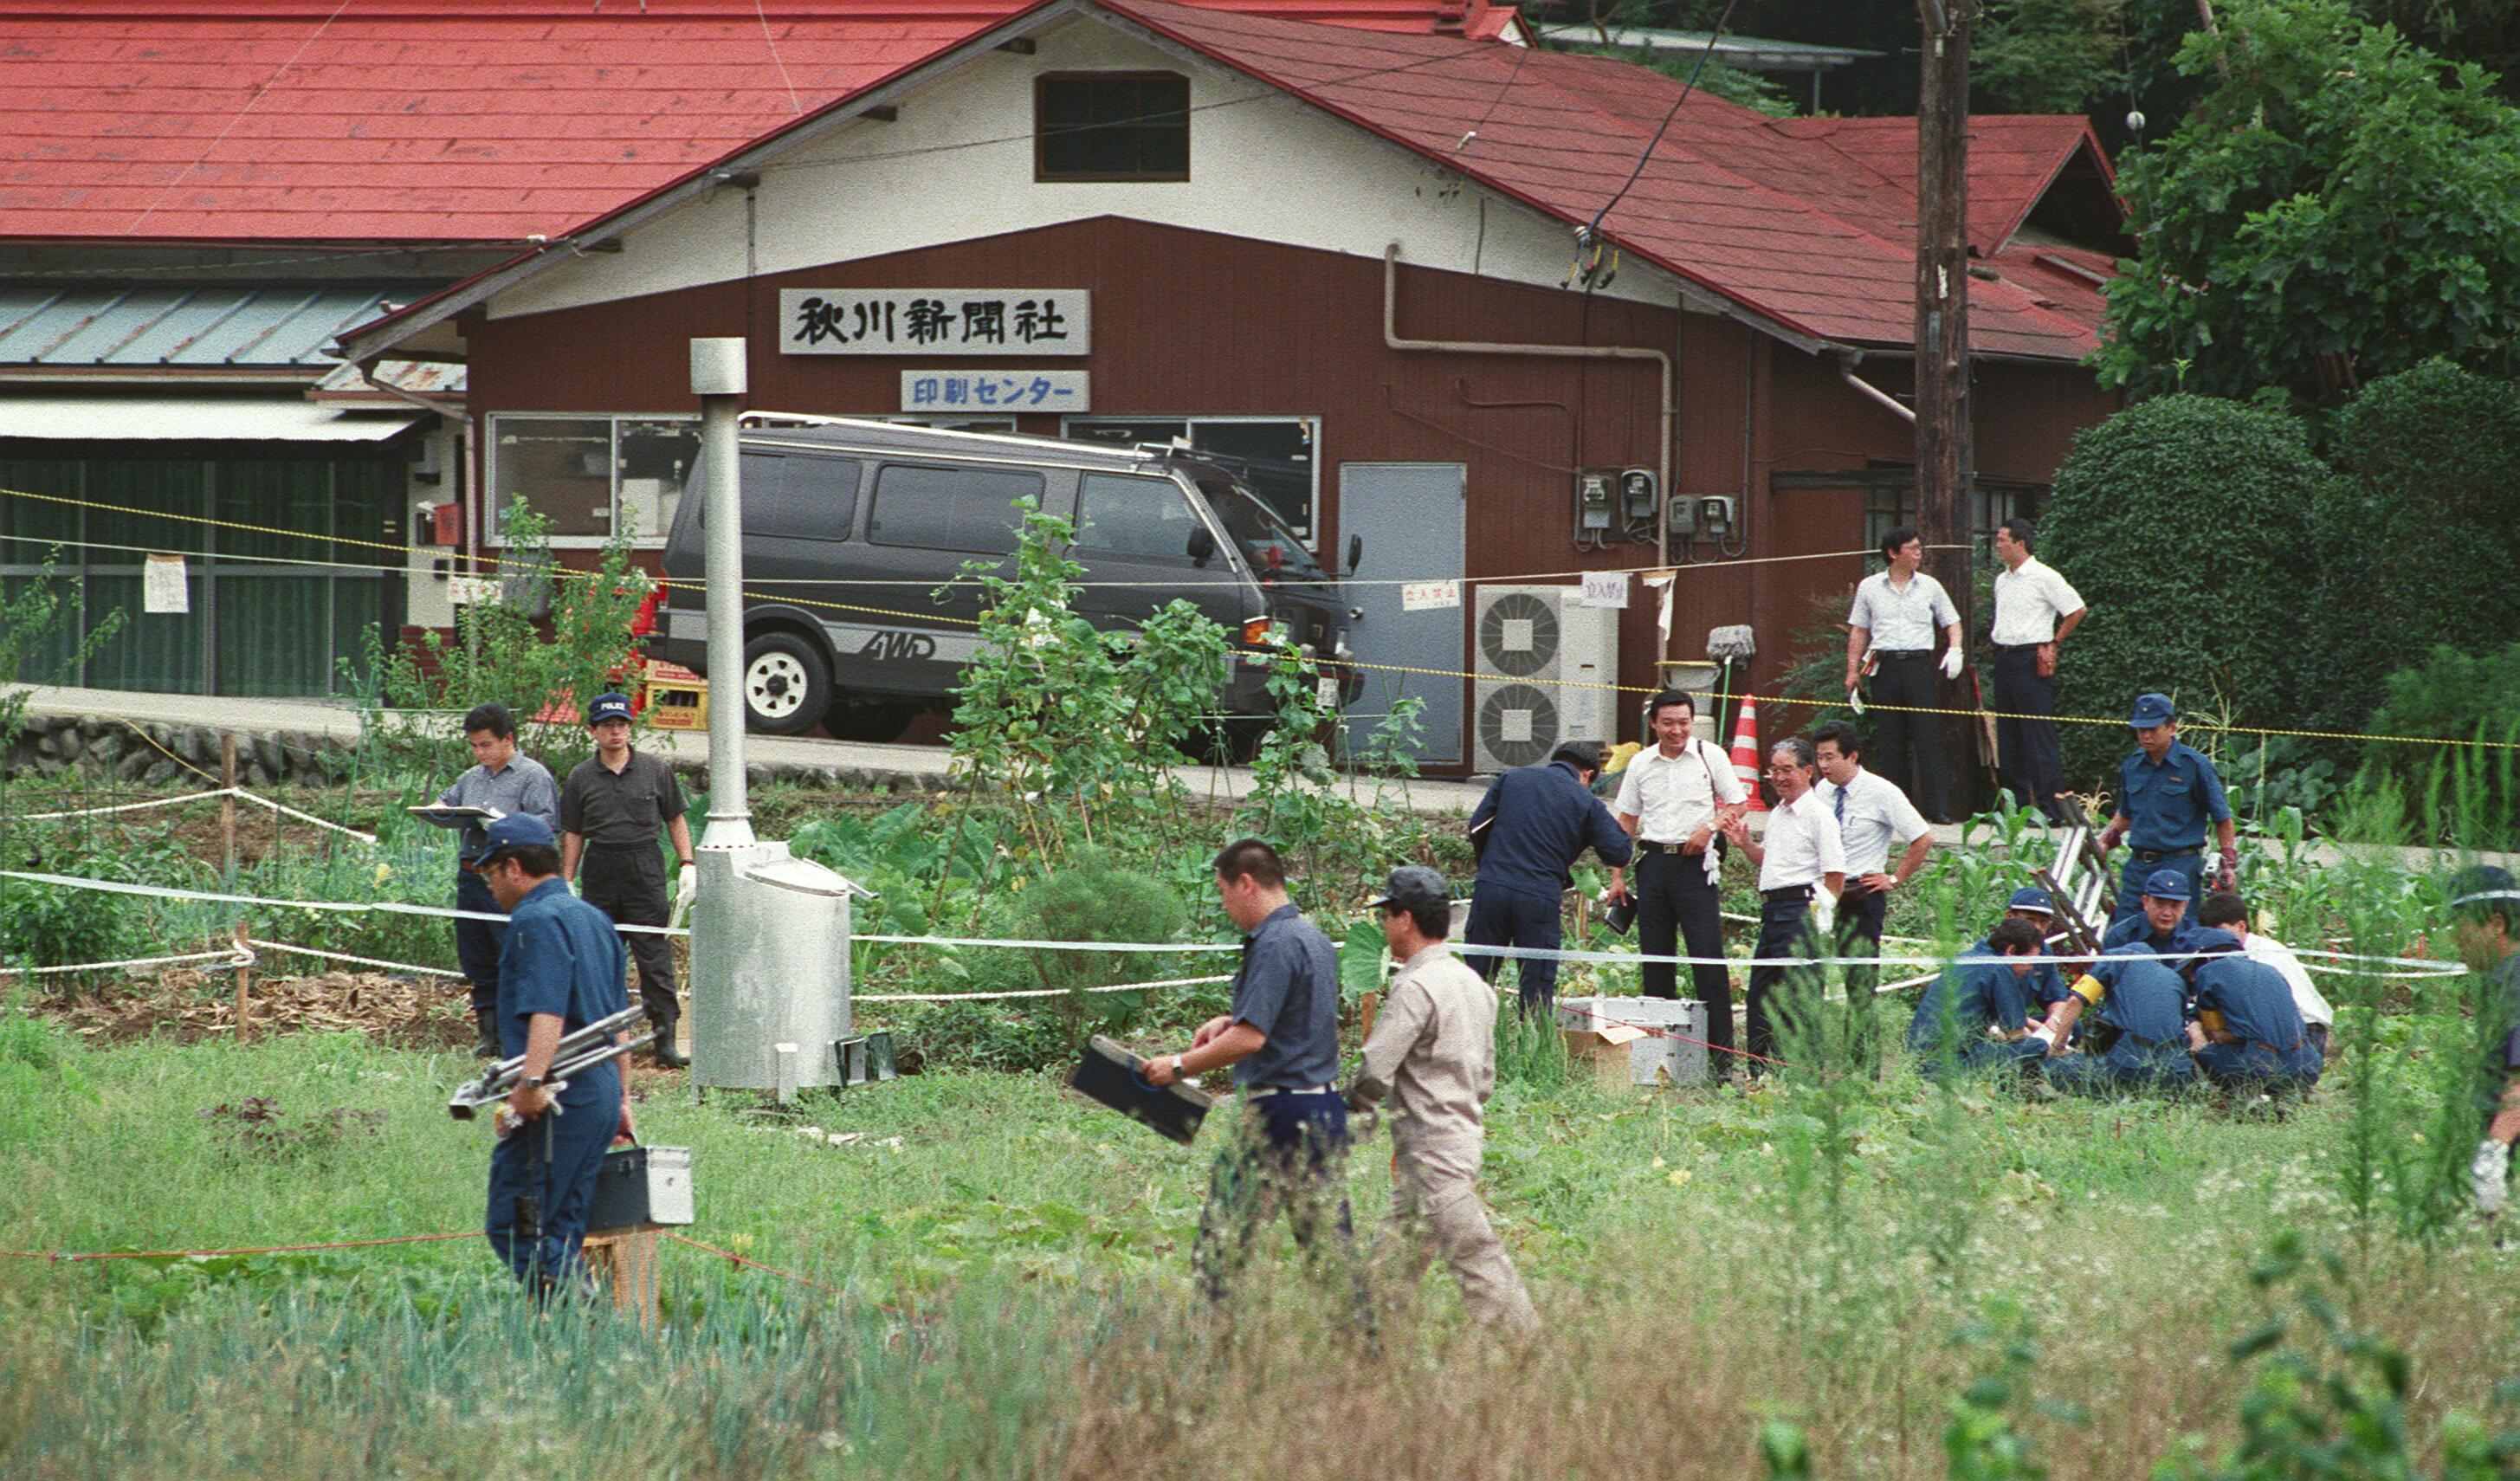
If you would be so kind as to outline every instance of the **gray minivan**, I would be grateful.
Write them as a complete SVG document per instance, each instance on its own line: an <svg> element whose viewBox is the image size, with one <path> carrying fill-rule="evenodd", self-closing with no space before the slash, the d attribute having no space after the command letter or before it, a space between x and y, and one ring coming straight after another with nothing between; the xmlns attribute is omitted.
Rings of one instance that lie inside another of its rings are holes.
<svg viewBox="0 0 2520 1481"><path fill-rule="evenodd" d="M1101 629L1127 627L1176 598L1187 598L1233 635L1239 652L1222 705L1229 716L1267 713L1264 664L1274 629L1326 661L1348 658L1348 612L1337 584L1290 528L1226 471L1175 448L1119 446L864 421L753 413L741 433L744 655L740 683L748 728L773 734L799 734L819 723L842 739L895 740L922 708L949 708L964 667L976 651L982 594L965 567L990 560L1011 575L1024 496L1076 530L1067 555L1085 567L1078 608ZM660 611L657 655L706 674L702 476L696 467L662 555L669 592ZM1360 688L1354 669L1340 668L1343 703Z"/></svg>

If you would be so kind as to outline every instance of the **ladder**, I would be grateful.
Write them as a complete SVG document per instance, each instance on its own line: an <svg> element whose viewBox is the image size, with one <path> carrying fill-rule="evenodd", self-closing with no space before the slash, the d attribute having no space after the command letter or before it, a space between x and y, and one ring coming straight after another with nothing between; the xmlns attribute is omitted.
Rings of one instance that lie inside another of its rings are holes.
<svg viewBox="0 0 2520 1481"><path fill-rule="evenodd" d="M2051 895L2055 908L2050 943L2065 942L2075 954L2096 955L2108 923L2115 893L2106 856L2089 827L2077 825L2060 830L2054 861L2033 870L2038 882Z"/></svg>

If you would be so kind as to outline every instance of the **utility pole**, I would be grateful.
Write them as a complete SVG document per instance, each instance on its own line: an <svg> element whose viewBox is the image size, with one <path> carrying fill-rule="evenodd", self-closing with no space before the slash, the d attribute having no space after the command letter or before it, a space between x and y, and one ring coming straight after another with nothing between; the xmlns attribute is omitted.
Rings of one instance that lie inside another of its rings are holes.
<svg viewBox="0 0 2520 1481"><path fill-rule="evenodd" d="M1943 585L1961 613L1964 633L1973 631L1972 526L1973 436L1970 407L1966 170L1971 0L1917 0L1922 27L1918 114L1917 224L1914 338L1915 473L1918 528L1927 549L1926 567ZM1961 758L1974 754L1974 740L1960 727L1946 725L1947 754Z"/></svg>

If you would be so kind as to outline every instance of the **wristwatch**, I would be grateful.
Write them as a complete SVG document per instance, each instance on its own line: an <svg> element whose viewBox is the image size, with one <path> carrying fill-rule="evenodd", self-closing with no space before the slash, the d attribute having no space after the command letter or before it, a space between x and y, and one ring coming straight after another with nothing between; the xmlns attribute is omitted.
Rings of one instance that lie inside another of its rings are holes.
<svg viewBox="0 0 2520 1481"><path fill-rule="evenodd" d="M1176 1054L1171 1058L1171 1069L1176 1081L1180 1081L1186 1078L1187 1073L1182 1055Z"/></svg>
<svg viewBox="0 0 2520 1481"><path fill-rule="evenodd" d="M543 1076L525 1076L519 1082L522 1087L538 1090L545 1089L548 1080Z"/></svg>

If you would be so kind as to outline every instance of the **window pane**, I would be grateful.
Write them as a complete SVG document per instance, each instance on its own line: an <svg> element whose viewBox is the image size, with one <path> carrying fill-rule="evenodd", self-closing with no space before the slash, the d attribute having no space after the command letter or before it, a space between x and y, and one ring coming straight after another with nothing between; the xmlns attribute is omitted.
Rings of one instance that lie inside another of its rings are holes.
<svg viewBox="0 0 2520 1481"><path fill-rule="evenodd" d="M1015 550L1017 517L1012 503L1021 496L1041 497L1044 485L1039 474L893 465L879 470L869 516L868 538L876 543L984 554L1007 554Z"/></svg>
<svg viewBox="0 0 2520 1481"><path fill-rule="evenodd" d="M605 536L611 530L611 426L607 419L545 419L498 418L496 424L491 496L493 532L499 531L500 516L514 497L522 496L531 510L549 519L552 536Z"/></svg>
<svg viewBox="0 0 2520 1481"><path fill-rule="evenodd" d="M1075 419L1066 423L1065 435L1072 440L1089 440L1128 445L1148 443L1168 445L1173 439L1188 436L1189 423L1181 420L1161 420Z"/></svg>
<svg viewBox="0 0 2520 1481"><path fill-rule="evenodd" d="M58 541L62 565L68 566L82 559L76 547L81 511L74 505L21 498L0 498L0 535L14 538L0 539L0 564L40 565ZM68 459L0 459L0 487L71 499L81 494L81 464Z"/></svg>
<svg viewBox="0 0 2520 1481"><path fill-rule="evenodd" d="M742 455L742 471L744 530L747 534L783 538L847 540L854 518L861 465L850 460L747 452Z"/></svg>
<svg viewBox="0 0 2520 1481"><path fill-rule="evenodd" d="M1090 473L1084 476L1079 501L1076 543L1078 548L1187 563L1192 531L1202 528L1177 485L1167 479Z"/></svg>
<svg viewBox="0 0 2520 1481"><path fill-rule="evenodd" d="M1042 79L1037 85L1036 129L1039 142L1039 173L1045 178L1172 178L1188 173L1188 78L1172 74L1153 76L1107 74Z"/></svg>
<svg viewBox="0 0 2520 1481"><path fill-rule="evenodd" d="M1013 506L1016 499L1030 497L1038 503L1045 488L1040 474L982 471L962 473L962 487L958 490L954 531L960 548L979 552L1011 554L1017 550L1022 516Z"/></svg>
<svg viewBox="0 0 2520 1481"><path fill-rule="evenodd" d="M662 541L671 529L684 486L698 448L699 436L698 423L680 419L672 421L627 421L619 424L619 517L643 542Z"/></svg>
<svg viewBox="0 0 2520 1481"><path fill-rule="evenodd" d="M1312 427L1306 420L1274 422L1205 422L1193 424L1191 442L1199 455L1230 471L1299 535L1310 538L1313 528L1313 460Z"/></svg>

